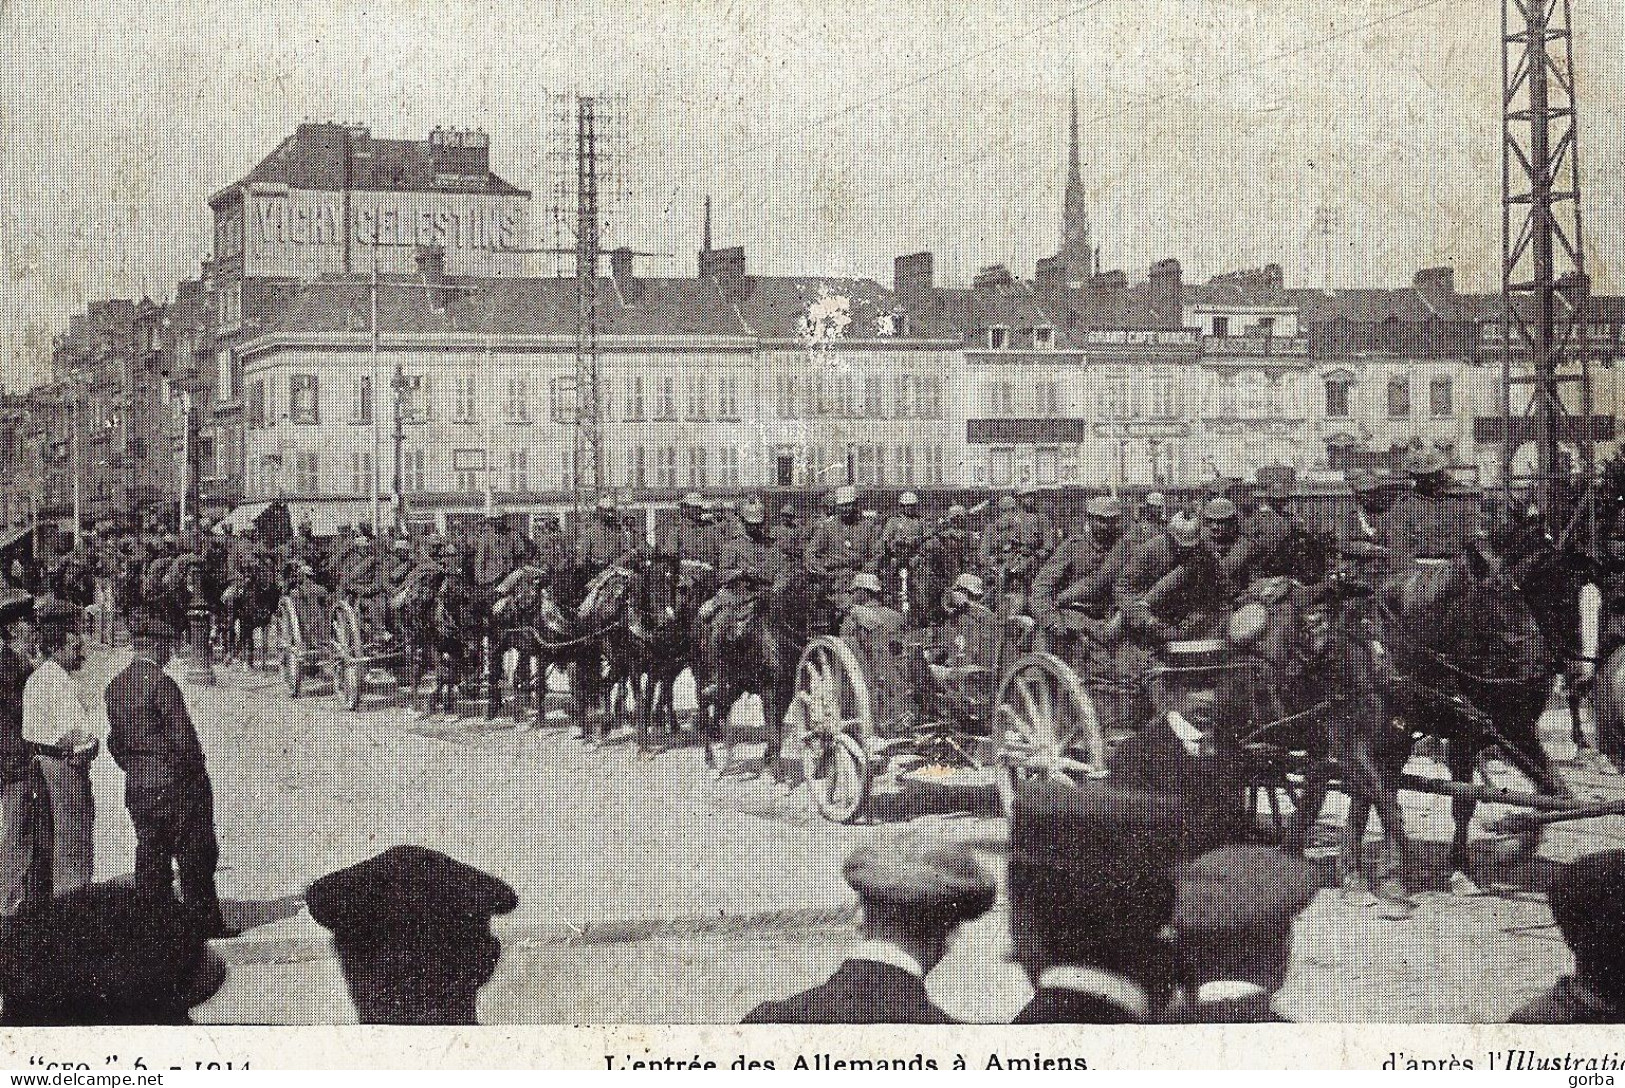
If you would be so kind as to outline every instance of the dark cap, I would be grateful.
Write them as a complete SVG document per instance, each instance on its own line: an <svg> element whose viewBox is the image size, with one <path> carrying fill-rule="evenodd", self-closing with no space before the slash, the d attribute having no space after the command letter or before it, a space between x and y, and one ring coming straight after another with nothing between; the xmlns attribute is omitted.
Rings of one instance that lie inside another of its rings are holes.
<svg viewBox="0 0 1625 1088"><path fill-rule="evenodd" d="M1084 779L1076 787L1042 780L1024 785L1017 793L1012 811L1010 885L1012 938L1019 958L1036 943L1048 947L1050 956L1066 959L1066 949L1100 948L1116 944L1142 944L1154 938L1171 917L1175 895L1173 875L1185 824L1182 806L1172 795L1123 788L1108 781Z"/></svg>
<svg viewBox="0 0 1625 1088"><path fill-rule="evenodd" d="M992 876L966 845L929 840L918 835L906 834L859 847L847 859L842 870L844 878L865 903L883 903L897 908L916 909L922 913L944 916L956 922L977 918L993 906L996 888Z"/></svg>
<svg viewBox="0 0 1625 1088"><path fill-rule="evenodd" d="M1625 960L1625 850L1612 850L1585 855L1568 863L1553 878L1548 891L1548 899L1552 916L1583 969L1595 973L1608 973L1614 994L1625 990L1619 976Z"/></svg>
<svg viewBox="0 0 1625 1088"><path fill-rule="evenodd" d="M4 627L24 618L32 618L35 606L33 597L26 593L9 595L4 600L0 600L0 627Z"/></svg>
<svg viewBox="0 0 1625 1088"><path fill-rule="evenodd" d="M510 913L518 904L516 893L506 882L431 849L411 845L393 847L372 858L320 878L308 888L305 898L311 917L340 938L364 939L404 931L485 929L492 916Z"/></svg>
<svg viewBox="0 0 1625 1088"><path fill-rule="evenodd" d="M35 622L41 626L54 626L69 627L74 626L82 619L82 610L69 602L53 597L48 597L35 602L34 608Z"/></svg>
<svg viewBox="0 0 1625 1088"><path fill-rule="evenodd" d="M1257 846L1225 846L1199 856L1179 874L1177 904L1172 925L1183 932L1251 932L1287 929L1311 900L1315 889L1302 860L1275 849Z"/></svg>

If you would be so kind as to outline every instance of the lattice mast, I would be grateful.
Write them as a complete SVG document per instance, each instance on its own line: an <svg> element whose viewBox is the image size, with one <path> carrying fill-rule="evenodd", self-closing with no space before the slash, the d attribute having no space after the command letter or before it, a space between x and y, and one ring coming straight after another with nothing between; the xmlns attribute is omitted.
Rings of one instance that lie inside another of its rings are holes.
<svg viewBox="0 0 1625 1088"><path fill-rule="evenodd" d="M1561 476L1560 442L1572 442L1579 452L1586 497L1584 528L1588 537L1595 526L1589 486L1595 478L1595 435L1586 320L1590 285L1585 269L1580 186L1578 98L1574 75L1570 0L1502 0L1503 139L1501 336L1505 422L1503 484L1510 489L1515 455L1530 431L1517 416L1514 387L1530 388L1525 415L1532 420L1537 456L1535 488L1548 531L1558 533L1577 523L1568 507L1568 481Z"/></svg>
<svg viewBox="0 0 1625 1088"><path fill-rule="evenodd" d="M625 106L618 96L555 95L553 115L551 217L555 232L554 254L572 257L576 299L575 340L575 371L569 385L571 407L557 421L571 426L571 484L579 504L589 502L611 484L603 444L603 398L600 365L601 303L598 270L603 251L602 239L625 190Z"/></svg>

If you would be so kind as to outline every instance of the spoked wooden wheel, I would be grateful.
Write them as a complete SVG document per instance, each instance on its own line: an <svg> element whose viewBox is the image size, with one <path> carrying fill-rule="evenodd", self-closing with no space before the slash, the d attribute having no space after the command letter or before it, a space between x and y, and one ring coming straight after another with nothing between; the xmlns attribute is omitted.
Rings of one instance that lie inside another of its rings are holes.
<svg viewBox="0 0 1625 1088"><path fill-rule="evenodd" d="M295 608L290 600L285 599L279 604L275 622L279 672L289 696L296 698L301 694L304 677L304 667L303 660L304 640Z"/></svg>
<svg viewBox="0 0 1625 1088"><path fill-rule="evenodd" d="M805 724L800 738L804 776L813 804L825 818L838 822L852 822L864 811L870 794L874 770L869 753L873 735L873 721L869 689L856 656L838 637L818 636L805 648L797 667L795 697Z"/></svg>
<svg viewBox="0 0 1625 1088"><path fill-rule="evenodd" d="M1018 659L1002 680L994 707L993 729L997 746L997 780L1004 812L1009 817L1018 785L1031 780L1053 780L1074 786L1084 779L1105 776L1106 749L1095 706L1074 671L1061 659L1046 653L1029 653Z"/></svg>
<svg viewBox="0 0 1625 1088"><path fill-rule="evenodd" d="M332 666L335 697L346 710L358 710L361 701L362 675L362 650L358 616L350 602L342 601L333 607L332 622L335 654Z"/></svg>

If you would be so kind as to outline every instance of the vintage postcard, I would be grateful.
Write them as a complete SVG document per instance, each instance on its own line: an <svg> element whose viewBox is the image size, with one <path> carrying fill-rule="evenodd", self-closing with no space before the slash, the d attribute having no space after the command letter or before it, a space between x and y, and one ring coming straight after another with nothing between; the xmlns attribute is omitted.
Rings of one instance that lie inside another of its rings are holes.
<svg viewBox="0 0 1625 1088"><path fill-rule="evenodd" d="M0 1066L21 1072L413 1068L1079 1071L1129 1067L1547 1071L1610 1078L1625 1061L1605 1026L1625 1020L1625 514L1621 11L1599 0L1035 0L252 3L6 0L0 16Z"/></svg>

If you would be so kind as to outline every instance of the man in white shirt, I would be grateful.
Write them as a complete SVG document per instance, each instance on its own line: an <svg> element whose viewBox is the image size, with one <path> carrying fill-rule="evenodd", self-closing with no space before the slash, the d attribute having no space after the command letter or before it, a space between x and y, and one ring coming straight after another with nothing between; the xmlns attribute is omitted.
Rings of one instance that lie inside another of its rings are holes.
<svg viewBox="0 0 1625 1088"><path fill-rule="evenodd" d="M74 675L85 663L82 638L69 622L41 617L40 646L44 659L29 677L23 691L23 736L38 759L50 801L52 832L52 893L59 896L90 884L94 878L93 845L94 802L88 769L100 746L100 728L82 700Z"/></svg>

